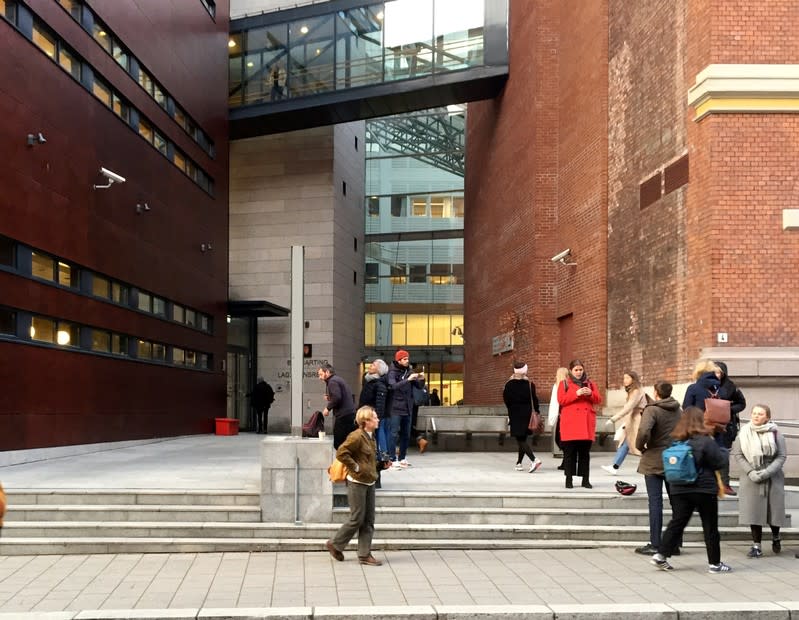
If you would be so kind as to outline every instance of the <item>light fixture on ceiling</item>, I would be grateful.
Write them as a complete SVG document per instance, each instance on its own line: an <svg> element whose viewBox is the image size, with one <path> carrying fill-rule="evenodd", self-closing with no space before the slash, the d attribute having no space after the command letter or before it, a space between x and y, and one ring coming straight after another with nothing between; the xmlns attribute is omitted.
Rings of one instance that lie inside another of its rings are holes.
<svg viewBox="0 0 799 620"><path fill-rule="evenodd" d="M303 35L308 33L309 31L309 29L307 25L303 25L300 29L300 33L303 34Z"/></svg>
<svg viewBox="0 0 799 620"><path fill-rule="evenodd" d="M229 39L228 43L228 47L231 48L237 47L235 46L237 45L234 39Z"/></svg>
<svg viewBox="0 0 799 620"><path fill-rule="evenodd" d="M384 13L383 11L379 11L376 15L376 18L381 21L384 19Z"/></svg>
<svg viewBox="0 0 799 620"><path fill-rule="evenodd" d="M69 344L71 339L70 334L68 331L62 329L57 331L57 337L56 339L58 344L63 346Z"/></svg>

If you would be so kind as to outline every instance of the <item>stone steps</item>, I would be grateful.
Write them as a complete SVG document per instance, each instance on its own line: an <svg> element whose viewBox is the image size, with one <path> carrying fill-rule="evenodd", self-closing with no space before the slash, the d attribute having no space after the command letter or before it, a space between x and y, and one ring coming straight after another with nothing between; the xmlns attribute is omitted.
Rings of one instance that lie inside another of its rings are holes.
<svg viewBox="0 0 799 620"><path fill-rule="evenodd" d="M127 522L136 521L152 522L157 521L180 522L189 520L195 522L241 522L256 523L260 522L261 512L259 506L194 505L131 505L123 504L101 505L68 505L58 506L45 504L43 505L15 505L6 512L6 520L10 522L53 522L98 521L102 522L117 521Z"/></svg>

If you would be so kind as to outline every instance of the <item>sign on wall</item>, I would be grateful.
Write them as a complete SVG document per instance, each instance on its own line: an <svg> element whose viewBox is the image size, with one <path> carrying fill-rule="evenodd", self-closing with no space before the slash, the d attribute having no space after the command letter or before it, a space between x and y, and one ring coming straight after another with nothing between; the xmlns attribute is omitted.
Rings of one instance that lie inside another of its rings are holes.
<svg viewBox="0 0 799 620"><path fill-rule="evenodd" d="M511 331L492 337L492 355L498 355L503 353L512 351L514 348L514 332Z"/></svg>

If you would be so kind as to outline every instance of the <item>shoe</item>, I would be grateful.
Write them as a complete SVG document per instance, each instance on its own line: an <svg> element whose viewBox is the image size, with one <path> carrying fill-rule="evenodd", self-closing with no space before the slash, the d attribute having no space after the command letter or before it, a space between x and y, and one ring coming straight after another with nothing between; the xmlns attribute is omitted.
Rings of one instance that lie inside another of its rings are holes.
<svg viewBox="0 0 799 620"><path fill-rule="evenodd" d="M722 562L718 563L720 564L714 565L709 565L708 572L713 574L731 572L732 568Z"/></svg>
<svg viewBox="0 0 799 620"><path fill-rule="evenodd" d="M672 551L671 556L680 556L681 554L681 550L679 546Z"/></svg>
<svg viewBox="0 0 799 620"><path fill-rule="evenodd" d="M772 551L776 554L780 554L781 552L781 540L778 538L772 540Z"/></svg>
<svg viewBox="0 0 799 620"><path fill-rule="evenodd" d="M729 485L725 485L724 491L725 495L732 496L737 496L737 492Z"/></svg>
<svg viewBox="0 0 799 620"><path fill-rule="evenodd" d="M429 442L423 437L419 437L417 443L419 450L420 454L424 454L428 446Z"/></svg>
<svg viewBox="0 0 799 620"><path fill-rule="evenodd" d="M574 488L573 487L573 482L571 477L567 477L565 483L565 488L570 489Z"/></svg>
<svg viewBox="0 0 799 620"><path fill-rule="evenodd" d="M395 460L395 461L392 462L392 468L395 469L400 469L401 467L401 466L400 462Z"/></svg>
<svg viewBox="0 0 799 620"><path fill-rule="evenodd" d="M762 557L763 553L761 549L759 547L753 546L752 546L747 554L748 559L749 558L758 558Z"/></svg>
<svg viewBox="0 0 799 620"><path fill-rule="evenodd" d="M344 561L344 556L342 552L336 549L333 545L331 540L327 540L325 544L326 549L328 550L330 554L335 560L340 561Z"/></svg>
<svg viewBox="0 0 799 620"><path fill-rule="evenodd" d="M583 488L592 489L593 487L589 481L587 480L583 480L581 484L581 485Z"/></svg>
<svg viewBox="0 0 799 620"><path fill-rule="evenodd" d="M601 469L605 471L609 474L614 476L619 474L618 473L618 469L614 467L609 465L604 465L606 466L601 466Z"/></svg>
<svg viewBox="0 0 799 620"><path fill-rule="evenodd" d="M375 556L371 555L364 557L359 557L359 563L364 565L377 566L382 566L383 562L373 557Z"/></svg>
<svg viewBox="0 0 799 620"><path fill-rule="evenodd" d="M650 543L647 543L646 545L636 548L635 551L636 554L647 555L653 555L658 552L658 549Z"/></svg>
<svg viewBox="0 0 799 620"><path fill-rule="evenodd" d="M402 459L400 462L400 467L402 468L406 468L411 466L411 465L406 459Z"/></svg>
<svg viewBox="0 0 799 620"><path fill-rule="evenodd" d="M656 567L661 570L668 571L673 570L673 566L669 564L669 563L666 559L660 560L653 558L649 562Z"/></svg>
<svg viewBox="0 0 799 620"><path fill-rule="evenodd" d="M562 462L557 468L557 470L565 470L565 467Z"/></svg>
<svg viewBox="0 0 799 620"><path fill-rule="evenodd" d="M515 470L518 471L523 471L523 467L521 463L517 463L515 466Z"/></svg>
<svg viewBox="0 0 799 620"><path fill-rule="evenodd" d="M529 473L533 473L539 469L542 465L542 461L538 458L535 458L535 459L530 468Z"/></svg>

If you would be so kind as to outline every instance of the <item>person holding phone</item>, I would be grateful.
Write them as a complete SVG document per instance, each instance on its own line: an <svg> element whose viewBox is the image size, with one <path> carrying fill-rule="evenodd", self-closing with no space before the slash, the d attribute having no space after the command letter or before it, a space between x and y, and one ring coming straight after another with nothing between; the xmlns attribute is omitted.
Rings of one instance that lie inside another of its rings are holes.
<svg viewBox="0 0 799 620"><path fill-rule="evenodd" d="M575 474L582 477L581 487L592 489L590 481L590 450L595 436L596 415L595 406L601 403L601 396L595 383L588 378L583 362L576 358L568 364L569 373L565 381L558 386L558 393L560 432L564 455L565 488L573 489L573 478Z"/></svg>
<svg viewBox="0 0 799 620"><path fill-rule="evenodd" d="M406 350L401 349L396 352L387 376L388 377L391 425L391 436L388 448L395 469L406 468L411 465L406 458L408 445L410 440L413 409L414 403L413 388L424 389L424 372L412 372L410 365L410 356ZM396 454L399 447L399 455Z"/></svg>

